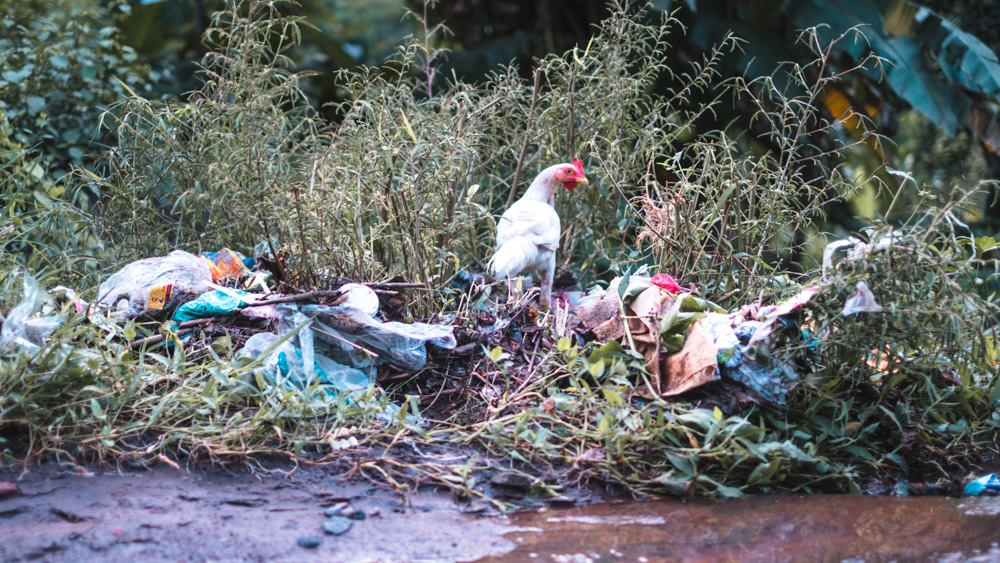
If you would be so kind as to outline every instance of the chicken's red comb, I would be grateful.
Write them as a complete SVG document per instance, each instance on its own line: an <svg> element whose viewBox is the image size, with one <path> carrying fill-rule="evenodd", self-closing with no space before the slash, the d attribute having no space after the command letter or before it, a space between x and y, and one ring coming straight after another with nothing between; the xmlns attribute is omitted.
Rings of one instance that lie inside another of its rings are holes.
<svg viewBox="0 0 1000 563"><path fill-rule="evenodd" d="M581 176L585 176L583 165L582 161L579 159L574 157L571 162L573 166L574 166Z"/></svg>

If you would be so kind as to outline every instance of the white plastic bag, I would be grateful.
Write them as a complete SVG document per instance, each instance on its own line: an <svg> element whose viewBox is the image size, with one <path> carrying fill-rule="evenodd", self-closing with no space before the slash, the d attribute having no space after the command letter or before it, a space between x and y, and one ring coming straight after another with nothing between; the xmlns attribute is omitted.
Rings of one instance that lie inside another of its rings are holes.
<svg viewBox="0 0 1000 563"><path fill-rule="evenodd" d="M50 297L39 288L39 283L25 271L24 276L24 297L21 303L12 309L4 320L3 325L0 329L0 352L6 353L16 349L26 350L30 354L35 354L45 341L64 320L64 316L60 314L50 315L40 315L43 305L51 301Z"/></svg>
<svg viewBox="0 0 1000 563"><path fill-rule="evenodd" d="M180 302L202 294L208 291L212 282L212 276L210 268L202 258L181 250L175 250L166 256L143 259L129 264L108 278L99 288L97 305L103 307L116 308L115 315L127 318L133 318L141 314L168 309ZM155 290L154 299L158 298L162 300L155 303L149 303L150 294Z"/></svg>

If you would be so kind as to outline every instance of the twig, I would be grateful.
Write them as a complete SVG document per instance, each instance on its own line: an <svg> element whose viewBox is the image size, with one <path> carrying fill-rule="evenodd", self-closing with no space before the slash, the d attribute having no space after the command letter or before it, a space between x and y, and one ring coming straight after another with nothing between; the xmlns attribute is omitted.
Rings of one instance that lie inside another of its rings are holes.
<svg viewBox="0 0 1000 563"><path fill-rule="evenodd" d="M288 295L259 301L252 303L245 304L244 307L253 307L284 303L303 301L309 300L313 298L330 297L337 297L343 294L338 290L315 290L309 292L293 295Z"/></svg>
<svg viewBox="0 0 1000 563"><path fill-rule="evenodd" d="M383 282L379 283L370 283L365 285L373 289L382 288L426 288L426 284L421 282Z"/></svg>
<svg viewBox="0 0 1000 563"><path fill-rule="evenodd" d="M530 139L530 135L526 132L520 151L508 198L506 203L505 208L509 208L513 202L516 194L519 179ZM534 114L539 96L540 82L542 73L541 69L534 70L534 81L532 93L532 98L529 113L529 118Z"/></svg>
<svg viewBox="0 0 1000 563"><path fill-rule="evenodd" d="M575 112L575 99L574 95L575 85L575 64L571 62L569 74L569 97L568 120L569 154L572 158L576 153ZM576 49L574 47L574 58Z"/></svg>
<svg viewBox="0 0 1000 563"><path fill-rule="evenodd" d="M357 349L365 352L373 357L378 358L378 354L344 338L324 330L318 328L314 326L309 327L315 331L349 345Z"/></svg>
<svg viewBox="0 0 1000 563"><path fill-rule="evenodd" d="M216 320L214 316L208 318L196 319L179 323L176 330L178 336L194 332L198 327L206 325ZM160 334L133 341L129 348L135 349L140 348L144 345L156 345L166 340L165 336Z"/></svg>

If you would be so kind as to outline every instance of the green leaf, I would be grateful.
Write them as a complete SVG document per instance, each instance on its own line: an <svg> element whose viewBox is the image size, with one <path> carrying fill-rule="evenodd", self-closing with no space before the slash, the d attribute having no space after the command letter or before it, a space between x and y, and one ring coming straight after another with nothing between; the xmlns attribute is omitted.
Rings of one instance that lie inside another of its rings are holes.
<svg viewBox="0 0 1000 563"><path fill-rule="evenodd" d="M44 97L36 96L27 96L27 102L28 110L30 114L35 115L43 111L46 106L46 101Z"/></svg>
<svg viewBox="0 0 1000 563"><path fill-rule="evenodd" d="M875 3L864 0L811 0L789 4L787 11L789 17L798 27L805 28L824 25L816 29L822 42L826 43L854 28L864 33L865 39L851 39L841 43L840 47L859 63L870 51L890 62L884 69L872 68L867 69L868 74L877 79L884 77L892 89L918 111L926 116L951 137L969 113L971 99L954 88L950 88L926 62L926 54L922 45L923 37L912 38L907 36L891 37L885 29L882 15Z"/></svg>
<svg viewBox="0 0 1000 563"><path fill-rule="evenodd" d="M712 411L706 409L698 408L677 416L678 422L692 423L706 430L712 427L713 424L716 424Z"/></svg>
<svg viewBox="0 0 1000 563"><path fill-rule="evenodd" d="M994 237L986 236L980 236L975 238L975 247L978 252L985 252L997 248L1000 244Z"/></svg>
<svg viewBox="0 0 1000 563"><path fill-rule="evenodd" d="M619 281L617 289L618 294L620 302L624 303L626 291L628 287L631 277L631 269L627 269Z"/></svg>
<svg viewBox="0 0 1000 563"><path fill-rule="evenodd" d="M938 16L925 7L920 7L913 18L920 24L917 33L922 43L932 54L940 66L941 71L948 80L970 91L995 98L1000 92L1000 64L992 50L976 37L959 29L955 24Z"/></svg>
<svg viewBox="0 0 1000 563"><path fill-rule="evenodd" d="M52 56L49 60L50 64L55 68L60 69L67 69L70 65L68 58L63 55L56 54Z"/></svg>
<svg viewBox="0 0 1000 563"><path fill-rule="evenodd" d="M666 457L671 464L686 476L693 476L695 473L695 467L692 459L688 456L683 456L669 452L665 452Z"/></svg>
<svg viewBox="0 0 1000 563"><path fill-rule="evenodd" d="M749 484L765 484L769 483L779 468L781 463L780 457L767 462L761 463L752 471L747 480Z"/></svg>
<svg viewBox="0 0 1000 563"><path fill-rule="evenodd" d="M104 415L103 410L96 398L92 398L90 401L90 406L94 417L99 420L104 420Z"/></svg>
<svg viewBox="0 0 1000 563"><path fill-rule="evenodd" d="M767 456L770 454L782 455L789 459L809 463L816 463L818 460L804 451L800 448L789 441L782 442L784 443L774 442L759 445L757 451L762 455Z"/></svg>
<svg viewBox="0 0 1000 563"><path fill-rule="evenodd" d="M731 498L741 498L745 495L737 488L731 487L719 484L717 486L717 492L724 497Z"/></svg>
<svg viewBox="0 0 1000 563"><path fill-rule="evenodd" d="M0 75L5 81L16 84L29 77L33 69L33 65L28 65L17 71L13 70L8 70L0 73Z"/></svg>
<svg viewBox="0 0 1000 563"><path fill-rule="evenodd" d="M875 462L876 460L870 451L856 444L853 444L845 447L845 451L856 457L864 459L868 461Z"/></svg>
<svg viewBox="0 0 1000 563"><path fill-rule="evenodd" d="M888 453L885 457L891 461L895 463L906 472L910 471L909 470L908 465L902 456L896 453Z"/></svg>
<svg viewBox="0 0 1000 563"><path fill-rule="evenodd" d="M609 388L603 388L602 390L605 398L607 401L609 403L616 406L620 406L624 404L624 401L621 395L614 390Z"/></svg>
<svg viewBox="0 0 1000 563"><path fill-rule="evenodd" d="M489 357L491 361L495 364L510 357L510 355L504 352L500 346L497 346L489 352Z"/></svg>
<svg viewBox="0 0 1000 563"><path fill-rule="evenodd" d="M547 439L550 433L544 428L540 428L536 433L533 443L534 447L545 447L547 444Z"/></svg>
<svg viewBox="0 0 1000 563"><path fill-rule="evenodd" d="M663 487L666 493L675 496L687 496L690 492L692 484L691 479L674 479L672 470L661 474L651 481Z"/></svg>

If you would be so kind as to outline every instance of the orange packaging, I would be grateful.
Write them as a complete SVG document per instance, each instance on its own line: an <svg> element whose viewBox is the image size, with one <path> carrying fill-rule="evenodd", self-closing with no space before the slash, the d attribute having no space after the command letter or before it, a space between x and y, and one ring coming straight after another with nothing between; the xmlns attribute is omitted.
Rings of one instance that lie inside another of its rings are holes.
<svg viewBox="0 0 1000 563"><path fill-rule="evenodd" d="M209 266L212 276L214 282L224 281L244 277L248 275L249 271L239 257L231 249L225 248L217 252L207 254L202 257Z"/></svg>

